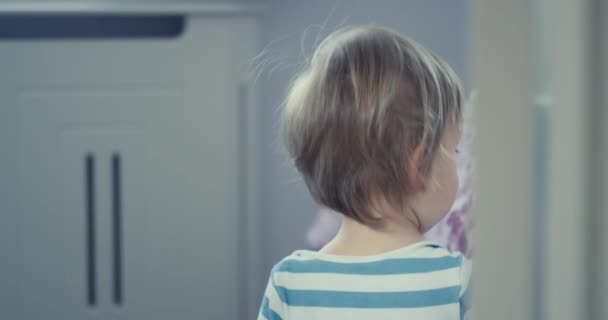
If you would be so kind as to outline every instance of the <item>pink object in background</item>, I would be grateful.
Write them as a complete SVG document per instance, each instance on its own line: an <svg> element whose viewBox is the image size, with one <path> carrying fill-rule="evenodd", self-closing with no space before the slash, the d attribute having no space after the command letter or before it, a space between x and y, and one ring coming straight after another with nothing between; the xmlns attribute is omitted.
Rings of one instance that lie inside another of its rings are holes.
<svg viewBox="0 0 608 320"><path fill-rule="evenodd" d="M458 251L470 258L472 253L471 240L472 219L471 212L473 193L472 179L473 161L472 157L473 131L471 120L466 111L462 130L461 139L459 143L458 164L457 170L460 182L459 189L455 201L447 215L436 225L424 235L426 239L436 242L452 251ZM340 226L341 218L340 214L326 208L321 208L319 212L307 234L307 240L310 246L315 249L321 248L335 236Z"/></svg>
<svg viewBox="0 0 608 320"><path fill-rule="evenodd" d="M473 156L472 152L473 140L473 126L469 113L465 112L465 118L463 124L461 135L461 139L458 146L457 171L459 178L459 189L455 201L447 215L441 221L425 234L425 238L436 242L452 251L458 251L470 258L472 253L471 239L472 219L471 211L473 196Z"/></svg>

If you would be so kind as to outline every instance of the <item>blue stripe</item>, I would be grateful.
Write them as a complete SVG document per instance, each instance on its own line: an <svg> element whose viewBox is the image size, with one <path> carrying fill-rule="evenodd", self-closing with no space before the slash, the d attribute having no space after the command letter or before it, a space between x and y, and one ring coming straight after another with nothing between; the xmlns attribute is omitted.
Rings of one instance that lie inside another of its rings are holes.
<svg viewBox="0 0 608 320"><path fill-rule="evenodd" d="M417 291L395 292L354 292L332 291L302 290L292 290L281 287L277 287L278 292L283 292L286 299L285 303L291 306L316 307L351 308L418 308L458 303L459 297L460 286L454 286L445 288Z"/></svg>
<svg viewBox="0 0 608 320"><path fill-rule="evenodd" d="M449 269L459 267L460 261L460 257L444 256L436 258L420 258L392 259L363 263L342 263L317 260L286 260L276 266L275 271L281 272L302 273L330 273L347 274L370 275L387 275L413 273L422 273Z"/></svg>
<svg viewBox="0 0 608 320"><path fill-rule="evenodd" d="M275 311L270 308L269 303L269 299L266 297L264 297L260 313L267 319L270 320L282 320L282 319Z"/></svg>
<svg viewBox="0 0 608 320"><path fill-rule="evenodd" d="M460 319L463 320L465 315L470 309L472 305L472 285L473 284L469 283L467 288L460 299Z"/></svg>

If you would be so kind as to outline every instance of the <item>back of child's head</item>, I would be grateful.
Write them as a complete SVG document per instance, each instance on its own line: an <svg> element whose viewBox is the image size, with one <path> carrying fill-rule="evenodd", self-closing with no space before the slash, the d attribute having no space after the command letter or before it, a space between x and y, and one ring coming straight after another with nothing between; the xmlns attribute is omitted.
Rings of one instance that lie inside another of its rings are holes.
<svg viewBox="0 0 608 320"><path fill-rule="evenodd" d="M285 146L295 166L302 175L313 198L321 204L365 224L374 225L379 219L372 211L380 201L399 207L419 189L416 182L426 180L448 124L460 122L463 102L462 88L459 79L447 64L423 46L389 29L371 26L340 29L330 35L321 43L304 69L296 78L285 101L283 128ZM413 159L416 149L418 153L417 159Z"/></svg>

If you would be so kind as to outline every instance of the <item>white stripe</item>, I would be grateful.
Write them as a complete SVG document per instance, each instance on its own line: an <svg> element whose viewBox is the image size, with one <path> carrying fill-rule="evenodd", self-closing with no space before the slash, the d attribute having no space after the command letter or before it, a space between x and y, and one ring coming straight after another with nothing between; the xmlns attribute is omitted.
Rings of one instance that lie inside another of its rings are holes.
<svg viewBox="0 0 608 320"><path fill-rule="evenodd" d="M339 320L368 320L372 319L393 320L429 320L433 319L450 320L459 320L459 307L457 303L448 305L420 308L415 308L375 309L334 308L304 307L289 307L290 320L324 319Z"/></svg>
<svg viewBox="0 0 608 320"><path fill-rule="evenodd" d="M273 283L269 283L267 288L265 292L265 296L269 299L269 307L279 315L282 319L286 319L286 318L283 311L286 306L282 301L279 296L276 290L272 284Z"/></svg>
<svg viewBox="0 0 608 320"><path fill-rule="evenodd" d="M294 274L287 272L277 272L275 275L276 285L290 289L336 291L369 292L396 292L425 290L442 288L460 285L460 272L459 268L453 268L434 272L390 275L363 275L341 274L311 273L302 273Z"/></svg>
<svg viewBox="0 0 608 320"><path fill-rule="evenodd" d="M460 272L461 283L461 287L460 296L462 296L467 289L470 284L470 280L472 271L472 261L469 259L463 259Z"/></svg>
<svg viewBox="0 0 608 320"><path fill-rule="evenodd" d="M326 261L335 262L355 263L359 262L363 263L377 261L394 258L437 258L447 256L458 256L458 253L450 253L447 249L424 246L426 247L411 248L407 247L380 254L367 256L343 256L327 254L308 250L300 250L296 251L291 255L285 258L283 261L293 260L304 261L319 259Z"/></svg>

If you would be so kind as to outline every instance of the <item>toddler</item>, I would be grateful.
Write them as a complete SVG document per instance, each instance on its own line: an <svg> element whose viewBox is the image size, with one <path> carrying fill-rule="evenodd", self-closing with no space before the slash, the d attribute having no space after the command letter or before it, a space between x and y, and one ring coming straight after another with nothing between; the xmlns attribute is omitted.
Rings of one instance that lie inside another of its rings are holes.
<svg viewBox="0 0 608 320"><path fill-rule="evenodd" d="M294 165L302 176L312 196L319 204L342 214L341 226L337 235L319 251L300 250L283 259L272 270L258 319L297 319L306 320L329 319L416 319L433 320L466 319L471 308L470 263L462 255L450 252L435 243L423 240L422 234L442 219L453 203L458 187L456 159L462 117L463 95L460 80L446 63L423 46L389 29L372 26L341 29L328 36L318 47L306 67L293 82L285 102L282 127L286 149Z"/></svg>

